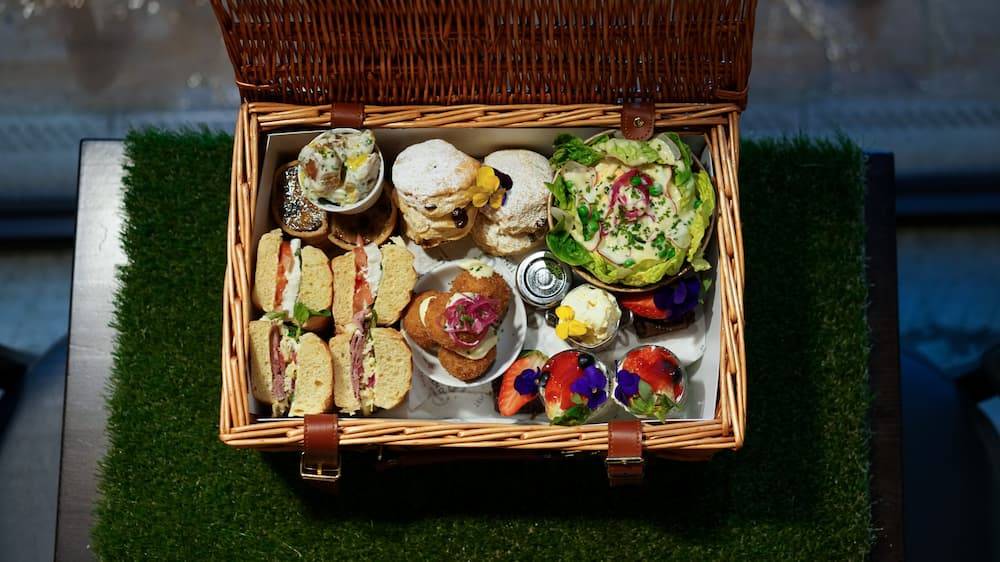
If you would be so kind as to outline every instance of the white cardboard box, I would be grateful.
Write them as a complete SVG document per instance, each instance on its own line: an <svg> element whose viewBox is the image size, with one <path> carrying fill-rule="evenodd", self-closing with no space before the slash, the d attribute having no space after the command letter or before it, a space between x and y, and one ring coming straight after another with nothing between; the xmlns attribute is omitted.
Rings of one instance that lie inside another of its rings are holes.
<svg viewBox="0 0 1000 562"><path fill-rule="evenodd" d="M714 419L719 379L721 303L716 296L714 277L712 286L705 296L705 304L696 311L695 321L687 328L658 337L643 339L640 343L657 343L673 351L685 367L689 376L688 395L681 409L671 415L670 419ZM481 159L489 153L503 148L524 148L551 157L553 141L557 135L567 133L586 138L604 130L600 128L436 128L398 129L373 129L386 164L386 181L391 183L391 165L404 147L434 138L446 140L471 156ZM415 368L413 384L408 400L397 408L375 414L380 417L434 419L508 423L548 423L543 414L534 418L522 414L514 418L502 417L495 411L491 385L460 389L444 386L430 380ZM275 227L268 208L275 171L282 165L296 159L300 149L323 130L268 134L260 176L253 234L254 248L262 235ZM416 257L415 267L421 275L442 261L483 255L469 238L426 250L409 241L408 245ZM542 313L529 308L525 349L539 349L550 355L568 347L545 323ZM631 328L624 328L613 346L597 355L612 370L615 361L640 342ZM703 154L702 160L711 171L703 136L684 136L695 154ZM496 268L517 268L517 259L488 257ZM705 255L714 266L708 273L714 275L716 271L717 245L713 239ZM250 410L263 417L269 415L269 409L250 396ZM609 415L614 418L629 418L627 412L617 406Z"/></svg>

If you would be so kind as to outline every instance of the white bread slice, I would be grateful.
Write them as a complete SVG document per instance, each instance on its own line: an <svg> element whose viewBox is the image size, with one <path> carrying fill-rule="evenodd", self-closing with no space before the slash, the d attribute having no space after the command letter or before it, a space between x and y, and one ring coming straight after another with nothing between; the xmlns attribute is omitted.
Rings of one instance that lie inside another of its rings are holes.
<svg viewBox="0 0 1000 562"><path fill-rule="evenodd" d="M301 280L297 301L315 311L330 309L333 300L334 280L326 254L320 249L310 246L303 246L300 253L302 271ZM326 326L329 322L329 317L314 316L302 327L307 330L317 330Z"/></svg>
<svg viewBox="0 0 1000 562"><path fill-rule="evenodd" d="M340 412L349 414L359 411L361 407L360 401L355 398L351 379L350 334L342 333L331 339L329 343L329 351L332 359L334 380L333 385L334 401Z"/></svg>
<svg viewBox="0 0 1000 562"><path fill-rule="evenodd" d="M281 321L255 320L249 322L251 387L252 394L261 403L270 405L273 401L272 380L272 374L270 360L270 335L272 326L280 324Z"/></svg>
<svg viewBox="0 0 1000 562"><path fill-rule="evenodd" d="M352 251L331 259L330 266L332 273L334 286L333 303L332 311L337 333L344 332L346 325L351 322L353 308L355 273L355 259Z"/></svg>
<svg viewBox="0 0 1000 562"><path fill-rule="evenodd" d="M398 321L403 311L410 300L417 277L413 264L414 257L405 244L393 242L383 245L380 249L382 257L381 261L382 277L376 292L376 298L373 306L378 326L388 326ZM335 287L332 312L338 333L345 331L353 316L354 283L356 272L355 259L352 251L333 258L330 263Z"/></svg>
<svg viewBox="0 0 1000 562"><path fill-rule="evenodd" d="M411 351L398 331L388 328L373 328L372 333L375 356L376 371L375 395L374 403L377 408L386 409L395 407L403 401L411 387L412 377ZM337 407L342 413L352 414L362 410L361 402L354 397L351 379L350 334L339 334L330 340L329 347L333 362L334 380L334 401Z"/></svg>
<svg viewBox="0 0 1000 562"><path fill-rule="evenodd" d="M299 291L296 300L314 310L330 309L333 297L333 277L330 271L326 255L322 250L311 246L303 246L300 251L301 273ZM267 312L275 310L274 304L279 263L278 257L282 241L281 229L275 229L262 236L258 246L256 265L252 295L252 301L257 308ZM302 327L307 330L320 330L329 323L328 317L314 316Z"/></svg>
<svg viewBox="0 0 1000 562"><path fill-rule="evenodd" d="M377 376L375 386L375 407L385 409L390 409L400 404L406 396L411 387L412 377L412 364L411 351L400 333L394 329L386 328L374 328L372 332L377 369Z"/></svg>
<svg viewBox="0 0 1000 562"><path fill-rule="evenodd" d="M417 276L413 266L414 256L401 240L383 245L380 249L382 257L381 265L382 269L382 275L374 306L378 326L388 326L397 322L406 306L410 301Z"/></svg>
<svg viewBox="0 0 1000 562"><path fill-rule="evenodd" d="M282 230L275 229L262 236L258 244L256 259L256 264L252 294L252 302L257 308L268 312L274 309L274 304L278 270L278 257L282 240Z"/></svg>
<svg viewBox="0 0 1000 562"><path fill-rule="evenodd" d="M289 416L301 416L326 412L332 407L334 382L332 361L330 352L325 342L315 334L305 333L300 338L297 353L297 372L294 392L289 412Z"/></svg>

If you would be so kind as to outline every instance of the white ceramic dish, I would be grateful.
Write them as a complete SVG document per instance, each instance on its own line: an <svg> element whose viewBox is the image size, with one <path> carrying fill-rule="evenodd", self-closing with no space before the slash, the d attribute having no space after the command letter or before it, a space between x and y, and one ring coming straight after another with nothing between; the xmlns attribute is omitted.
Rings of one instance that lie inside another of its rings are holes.
<svg viewBox="0 0 1000 562"><path fill-rule="evenodd" d="M370 192L363 198L353 204L345 205L330 205L321 203L309 193L305 193L306 198L315 205L320 208L331 213L351 215L361 213L372 207L378 199L383 189L385 173L385 159L379 147L376 138L375 151L379 156L379 172L375 184ZM328 132L339 133L360 133L359 129L349 128L333 128Z"/></svg>
<svg viewBox="0 0 1000 562"><path fill-rule="evenodd" d="M403 329L403 334L412 351L414 370L438 383L452 387L465 388L476 387L488 384L503 373L516 358L523 346L527 328L527 317L523 302L511 288L512 292L507 312L497 331L498 338L496 359L490 369L479 378L468 382L460 380L448 373L441 365L435 354L429 353L413 342ZM425 274L418 280L414 288L414 294L430 290L441 291L448 291L452 280L463 270L457 263L444 263ZM498 268L494 270L503 277L510 287L514 287L514 278L504 269ZM491 263L484 258L485 263Z"/></svg>

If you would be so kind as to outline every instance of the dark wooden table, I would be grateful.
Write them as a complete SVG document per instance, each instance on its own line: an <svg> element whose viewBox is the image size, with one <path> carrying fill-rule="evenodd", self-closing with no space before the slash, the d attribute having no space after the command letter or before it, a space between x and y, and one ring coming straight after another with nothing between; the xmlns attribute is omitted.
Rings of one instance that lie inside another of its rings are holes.
<svg viewBox="0 0 1000 562"><path fill-rule="evenodd" d="M97 488L97 464L106 450L106 413L103 396L111 369L114 331L109 327L116 284L115 269L125 261L120 245L122 168L125 160L121 141L83 141L80 152L79 193L67 372L56 545L56 559L93 558L89 545ZM875 398L871 414L872 436L872 510L877 539L871 555L874 560L902 559L902 500L899 366L895 226L895 197L893 160L890 154L871 154L869 161L866 201L868 280L870 288L869 322L874 345L870 363L871 385Z"/></svg>
<svg viewBox="0 0 1000 562"><path fill-rule="evenodd" d="M893 155L886 153L869 153L866 178L865 221L867 226L866 251L870 306L868 312L868 320L872 336L872 347L869 366L869 380L874 399L870 415L872 432L871 485L873 527L876 531L876 540L872 550L872 560L899 560L903 559L902 456L898 314L898 289L896 243L895 182Z"/></svg>
<svg viewBox="0 0 1000 562"><path fill-rule="evenodd" d="M125 256L120 244L123 165L125 161L122 141L83 141L81 145L78 185L78 204L70 314L69 347L63 421L63 436L56 534L56 560L71 560L93 558L89 545L97 488L97 465L106 450L106 413L104 395L111 368L114 331L109 325L112 317L117 265L125 264Z"/></svg>

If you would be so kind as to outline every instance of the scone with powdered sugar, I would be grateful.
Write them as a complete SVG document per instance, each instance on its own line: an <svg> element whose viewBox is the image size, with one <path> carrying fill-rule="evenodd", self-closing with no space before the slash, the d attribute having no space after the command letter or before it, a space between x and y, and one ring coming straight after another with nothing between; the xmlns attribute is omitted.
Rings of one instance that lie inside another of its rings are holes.
<svg viewBox="0 0 1000 562"><path fill-rule="evenodd" d="M435 246L445 241L459 239L467 235L475 222L477 211L471 204L470 186L475 183L479 162L444 140L432 139L407 147L397 156L392 168L392 177L396 200L404 221L404 232L411 240L425 247Z"/></svg>
<svg viewBox="0 0 1000 562"><path fill-rule="evenodd" d="M471 232L476 243L484 252L496 255L513 255L532 249L542 241L547 231L547 208L549 193L545 185L552 180L553 174L548 161L543 155L528 150L511 149L494 152L486 156L482 165L491 167L501 179L501 186L506 189L499 207L483 205Z"/></svg>

